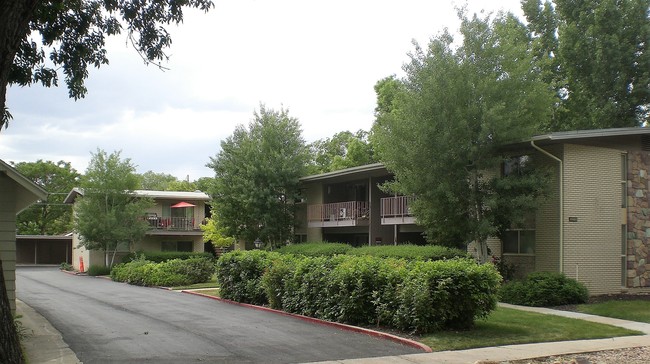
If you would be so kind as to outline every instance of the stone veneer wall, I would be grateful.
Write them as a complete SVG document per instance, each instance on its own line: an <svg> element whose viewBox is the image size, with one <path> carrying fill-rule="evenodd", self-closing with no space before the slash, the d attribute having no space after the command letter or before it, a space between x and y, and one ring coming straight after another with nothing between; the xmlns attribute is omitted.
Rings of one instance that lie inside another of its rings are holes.
<svg viewBox="0 0 650 364"><path fill-rule="evenodd" d="M628 156L627 207L628 211L627 230L627 287L631 288L638 287L650 287L650 202L650 153L644 152L630 152Z"/></svg>

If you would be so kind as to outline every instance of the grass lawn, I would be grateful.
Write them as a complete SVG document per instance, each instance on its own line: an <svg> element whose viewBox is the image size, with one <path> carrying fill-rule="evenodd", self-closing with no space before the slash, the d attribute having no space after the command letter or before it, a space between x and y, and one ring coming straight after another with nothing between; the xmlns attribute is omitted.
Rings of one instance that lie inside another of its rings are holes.
<svg viewBox="0 0 650 364"><path fill-rule="evenodd" d="M622 301L612 300L606 302L580 305L576 308L580 312L585 313L640 322L650 323L650 301L646 300L636 300Z"/></svg>
<svg viewBox="0 0 650 364"><path fill-rule="evenodd" d="M429 346L435 351L456 350L503 345L558 341L615 337L642 334L639 332L625 329L576 319L572 319L550 315L546 315L499 307L486 319L477 321L474 329L467 331L445 331L419 337L415 339Z"/></svg>
<svg viewBox="0 0 650 364"><path fill-rule="evenodd" d="M183 286L172 287L173 290L184 290L191 289L212 288L219 288L219 284L218 283L215 274L210 280L210 281L203 283L199 283L191 285Z"/></svg>
<svg viewBox="0 0 650 364"><path fill-rule="evenodd" d="M196 291L199 293L212 296L219 297L220 297L219 293L219 289L202 289L204 290Z"/></svg>

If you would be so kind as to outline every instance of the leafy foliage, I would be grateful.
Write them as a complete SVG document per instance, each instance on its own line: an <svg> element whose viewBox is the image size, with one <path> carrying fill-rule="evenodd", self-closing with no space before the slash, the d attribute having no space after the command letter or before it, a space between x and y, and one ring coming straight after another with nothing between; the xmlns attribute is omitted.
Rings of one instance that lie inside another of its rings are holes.
<svg viewBox="0 0 650 364"><path fill-rule="evenodd" d="M262 276L269 267L272 258L278 256L278 253L270 252L259 250L252 251L236 251L224 254L219 259L216 264L217 279L220 285L220 295L223 298L245 303L258 304L266 304L268 302L263 289L260 284Z"/></svg>
<svg viewBox="0 0 650 364"><path fill-rule="evenodd" d="M46 2L30 0L3 3L3 11L0 15L0 34L6 35L0 43L0 54L4 55L0 67L0 109L5 111L0 119L0 130L8 120L5 105L7 83L23 86L39 83L47 87L59 85L59 70L63 73L70 97L77 99L86 95L85 81L90 66L99 67L108 63L105 38L125 31L127 38L146 63L153 63L162 67L160 62L168 59L165 51L171 44L172 40L165 26L182 23L184 7L197 8L206 12L214 5L210 0L186 0L100 1L92 0L70 1L50 1Z"/></svg>
<svg viewBox="0 0 650 364"><path fill-rule="evenodd" d="M510 282L502 286L500 292L502 302L520 305L541 307L548 306L555 306L573 304L586 303L589 296L587 288L582 284L573 279L567 277L560 273L548 272L535 272L530 274L523 280Z"/></svg>
<svg viewBox="0 0 650 364"><path fill-rule="evenodd" d="M279 111L267 109L261 104L259 112L254 112L254 117L247 129L240 124L231 136L221 142L221 150L211 161L208 166L214 169L216 176L212 191L214 214L219 222L223 224L224 235L251 242L258 238L273 246L283 244L293 237L292 228L296 208L294 202L298 195L299 178L303 176L308 155L301 133L299 121L289 116L288 111L283 109Z"/></svg>
<svg viewBox="0 0 650 364"><path fill-rule="evenodd" d="M115 253L120 245L124 245L130 248L143 237L149 228L148 224L143 218L145 211L152 203L149 199L133 197L132 192L138 184L138 179L135 173L135 168L131 163L130 159L122 160L118 151L109 155L102 150L98 150L92 157L86 172L81 181L83 195L75 205L76 210L75 229L80 234L80 244L90 250L103 250L106 255L106 265L111 266L113 261L109 257L109 252Z"/></svg>
<svg viewBox="0 0 650 364"><path fill-rule="evenodd" d="M90 276L100 276L109 275L111 271L111 268L109 267L97 265L91 265L88 269L87 274Z"/></svg>
<svg viewBox="0 0 650 364"><path fill-rule="evenodd" d="M115 281L125 282L133 285L154 286L164 286L166 287L208 282L216 270L212 260L201 257L194 257L186 259L174 259L158 263L152 262L141 257L128 263L116 265L111 272L111 278Z"/></svg>
<svg viewBox="0 0 650 364"><path fill-rule="evenodd" d="M274 308L309 316L346 323L367 325L380 323L398 329L423 333L444 328L467 328L472 326L476 318L486 317L496 306L497 292L501 278L493 265L479 265L469 259L455 259L444 261L419 261L409 262L399 259L386 259L369 256L349 256L343 255L312 257L261 251L238 252L226 253L218 262L217 277L222 286L221 297L249 303L264 304L268 303Z"/></svg>
<svg viewBox="0 0 650 364"><path fill-rule="evenodd" d="M17 217L17 233L23 235L57 235L72 232L72 209L70 205L63 204L64 197L77 185L80 175L68 162L61 161L57 162L38 160L34 162L21 162L14 165L17 171L32 181L48 191L48 200L39 202L20 213Z"/></svg>
<svg viewBox="0 0 650 364"><path fill-rule="evenodd" d="M597 0L581 1L559 0L523 0L522 5L533 40L533 49L538 70L556 93L556 111L544 127L552 131L640 126L648 122L650 115L648 107L650 103L650 55L647 48L650 43L650 0Z"/></svg>
<svg viewBox="0 0 650 364"><path fill-rule="evenodd" d="M233 237L227 236L225 227L219 223L217 215L214 211L211 217L206 220L206 223L201 225L200 227L203 232L203 237L204 241L210 241L215 248L226 248L232 246L237 240Z"/></svg>
<svg viewBox="0 0 650 364"><path fill-rule="evenodd" d="M155 251L139 251L130 253L123 257L122 262L127 263L139 259L145 259L152 262L158 263L166 261L175 259L179 259L184 260L194 258L199 258L212 259L213 257L211 253L207 252L195 252Z"/></svg>
<svg viewBox="0 0 650 364"><path fill-rule="evenodd" d="M495 210L493 206L507 207L512 205L497 202L502 199L531 202L525 208L534 209L538 188L521 191L527 198L520 198L512 193L500 193L492 181L500 176L491 173L505 158L500 147L505 143L532 136L543 121L549 118L552 108L552 92L533 70L533 58L529 48L528 30L512 14L500 14L494 18L468 18L461 12L461 42L457 48L451 35L445 32L432 39L427 49L416 46L409 63L404 66L406 78L389 77L377 83L378 101L375 124L372 132L375 149L386 166L395 176L395 182L387 184L384 188L401 194L418 196L411 207L421 226L425 227L427 239L432 243L461 247L472 241L479 242L481 262L487 261L487 237L495 235L498 229L496 213L506 213L503 209ZM536 178L539 185L546 183L543 178Z"/></svg>
<svg viewBox="0 0 650 364"><path fill-rule="evenodd" d="M467 252L463 250L445 246L435 245L421 246L406 244L405 245L369 246L355 248L347 253L351 255L367 255L385 258L397 258L409 260L429 260L431 261L467 257Z"/></svg>
<svg viewBox="0 0 650 364"><path fill-rule="evenodd" d="M345 131L334 134L331 138L325 138L314 142L309 145L312 160L309 166L309 174L317 174L379 162L377 161L372 145L369 139L369 133L363 130L359 130L355 133Z"/></svg>
<svg viewBox="0 0 650 364"><path fill-rule="evenodd" d="M321 243L304 243L288 245L284 246L276 251L283 254L290 254L308 256L331 256L339 254L348 254L353 248L351 245L342 243L328 243L325 242Z"/></svg>

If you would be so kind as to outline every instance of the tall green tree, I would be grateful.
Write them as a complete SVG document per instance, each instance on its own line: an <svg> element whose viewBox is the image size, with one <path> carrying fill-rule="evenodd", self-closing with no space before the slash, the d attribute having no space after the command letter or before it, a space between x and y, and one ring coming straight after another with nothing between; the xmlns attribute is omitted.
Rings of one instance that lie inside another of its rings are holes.
<svg viewBox="0 0 650 364"><path fill-rule="evenodd" d="M495 184L499 173L493 173L504 159L500 147L506 142L531 136L550 115L553 99L551 91L532 69L533 61L527 28L511 14L499 14L493 18L468 17L459 11L461 21L459 46L455 46L453 37L446 31L433 38L425 50L416 45L410 62L403 67L407 75L401 80L393 76L377 82L378 102L373 130L373 140L380 159L395 176L395 181L385 188L407 195L416 195L413 210L429 241L440 244L462 246L475 241L479 247L478 256L484 262L487 257L487 238L498 234L499 227L504 225L496 215L517 217L506 210L515 204L503 203L503 199L518 201L517 208L532 207L541 187L517 189L529 199L504 192L503 186Z"/></svg>
<svg viewBox="0 0 650 364"><path fill-rule="evenodd" d="M75 205L75 230L80 234L80 244L88 249L104 251L107 266L112 266L114 257L119 247L132 247L134 243L142 239L149 227L144 217L146 209L152 204L152 200L134 196L132 192L138 185L139 179L135 171L135 167L129 158L122 160L119 152L114 152L110 154L98 149L92 156L90 163L81 181L83 195Z"/></svg>
<svg viewBox="0 0 650 364"><path fill-rule="evenodd" d="M552 119L544 127L551 131L639 126L648 123L650 115L650 54L648 48L650 44L650 0L553 0L522 0L522 5L533 41L537 65L556 94L557 106Z"/></svg>
<svg viewBox="0 0 650 364"><path fill-rule="evenodd" d="M139 176L141 181L139 188L146 190L155 190L164 191L169 189L170 184L175 183L179 180L176 177L170 174L162 173L158 173L151 171L147 171Z"/></svg>
<svg viewBox="0 0 650 364"><path fill-rule="evenodd" d="M13 84L24 86L39 83L47 87L59 85L58 69L62 71L71 98L83 98L87 91L84 81L88 76L88 69L91 65L97 68L108 63L105 41L106 37L126 32L126 36L145 62L157 64L168 58L165 51L171 44L171 38L166 28L169 24L179 24L183 22L183 12L185 8L197 8L207 12L214 4L209 0L142 0L138 1L96 0L2 0L0 4L0 130L6 126L11 117L6 106L6 86Z"/></svg>
<svg viewBox="0 0 650 364"><path fill-rule="evenodd" d="M299 193L299 177L304 177L308 154L301 132L299 121L289 115L288 110L284 109L277 111L260 105L259 111L255 111L253 118L247 127L239 125L230 137L221 142L221 150L207 165L215 171L215 180L212 192L214 214L224 229L222 234L249 242L259 238L265 243L275 246L291 239L295 212L295 201Z"/></svg>
<svg viewBox="0 0 650 364"><path fill-rule="evenodd" d="M315 141L309 145L312 160L311 160L308 173L313 174L323 173L377 162L373 148L369 138L369 133L363 130L359 130L354 133L349 131L345 131L334 134L331 138L326 138Z"/></svg>
<svg viewBox="0 0 650 364"><path fill-rule="evenodd" d="M72 231L72 209L70 205L63 204L64 197L77 185L80 175L68 162L61 161L57 162L38 160L34 162L21 162L13 165L19 172L48 191L48 200L32 205L17 216L17 233L21 235L58 235Z"/></svg>

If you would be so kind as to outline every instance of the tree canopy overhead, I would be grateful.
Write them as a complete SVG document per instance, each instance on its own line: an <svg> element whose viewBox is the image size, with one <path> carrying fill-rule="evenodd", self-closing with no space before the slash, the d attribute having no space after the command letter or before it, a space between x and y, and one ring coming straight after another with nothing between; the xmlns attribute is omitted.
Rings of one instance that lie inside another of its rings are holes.
<svg viewBox="0 0 650 364"><path fill-rule="evenodd" d="M215 171L215 179L212 191L214 220L223 236L232 237L249 243L259 238L264 242L273 245L281 244L292 238L295 209L294 202L299 194L299 178L305 175L308 153L301 132L299 121L289 115L288 111L284 109L277 111L261 106L248 126L239 125L228 139L221 142L221 151L207 165Z"/></svg>
<svg viewBox="0 0 650 364"><path fill-rule="evenodd" d="M539 0L522 0L522 5L533 41L538 70L556 93L557 103L553 117L544 128L550 131L640 126L648 123L650 116L650 15L650 0Z"/></svg>
<svg viewBox="0 0 650 364"><path fill-rule="evenodd" d="M168 58L165 51L171 44L171 37L165 27L171 24L180 24L183 20L184 8L197 8L206 12L214 6L211 0L51 0L47 1L31 0L1 0L0 5L0 130L6 126L11 116L6 105L7 85L14 84L24 86L38 83L48 87L59 85L58 69L62 72L71 98L78 99L86 94L85 80L88 76L89 68L109 64L105 44L106 37L124 32L143 60L157 64Z"/></svg>
<svg viewBox="0 0 650 364"><path fill-rule="evenodd" d="M493 18L468 17L461 11L461 38L456 47L453 37L446 31L433 38L427 48L416 47L404 69L407 75L401 80L393 76L380 81L376 84L377 98L376 121L373 127L373 141L380 159L395 176L395 181L386 187L402 194L418 196L412 207L420 225L426 228L427 240L440 244L462 246L472 241L479 242L479 257L484 260L487 254L486 238L496 234L500 224L496 214L507 215L512 204L498 203L501 198L519 201L532 201L539 190L535 185L520 191L532 198L515 199L512 195L500 195L494 180L498 177L486 172L494 169L505 158L498 151L503 143L532 136L551 115L553 95L546 83L533 71L533 56L529 49L530 39L526 27L510 14L500 14Z"/></svg>
<svg viewBox="0 0 650 364"><path fill-rule="evenodd" d="M373 148L369 138L369 133L363 130L359 130L354 133L348 131L338 132L331 137L318 140L310 144L311 159L308 174L315 174L328 172L377 162Z"/></svg>

